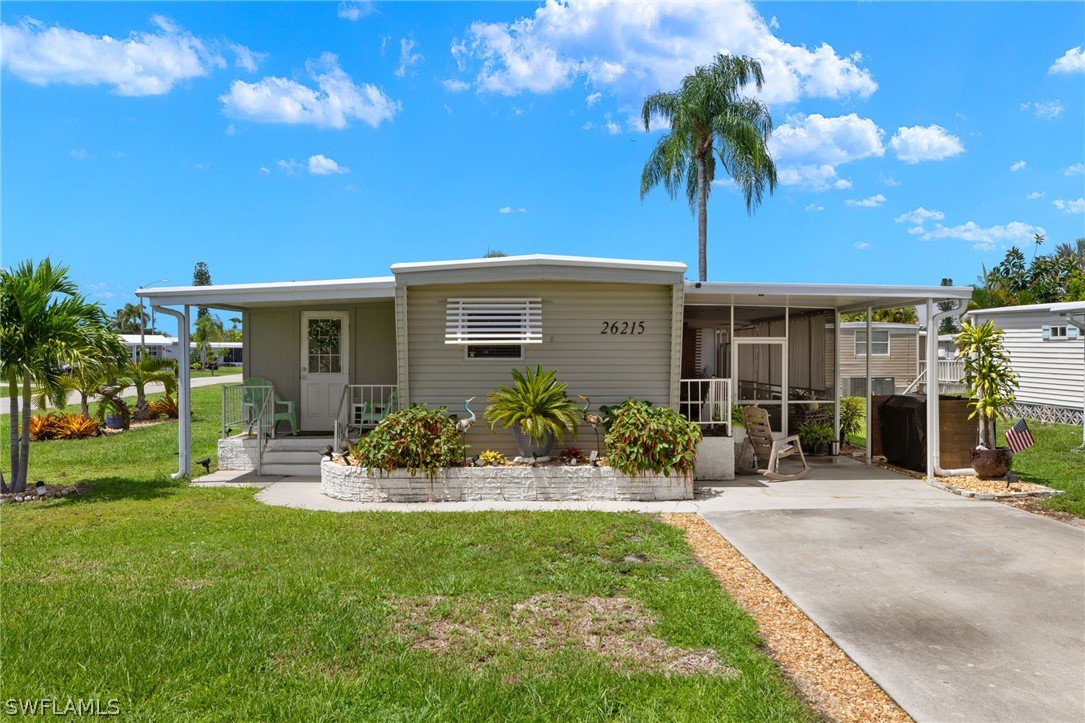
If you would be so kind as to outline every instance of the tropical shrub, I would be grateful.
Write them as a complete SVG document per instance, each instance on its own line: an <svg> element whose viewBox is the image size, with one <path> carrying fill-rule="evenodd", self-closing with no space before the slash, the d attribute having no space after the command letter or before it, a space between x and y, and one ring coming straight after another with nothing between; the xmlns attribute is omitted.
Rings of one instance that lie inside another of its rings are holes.
<svg viewBox="0 0 1085 723"><path fill-rule="evenodd" d="M38 441L52 439L56 438L57 424L57 414L50 413L45 415L39 415L31 416L30 421L30 438L34 441Z"/></svg>
<svg viewBox="0 0 1085 723"><path fill-rule="evenodd" d="M501 452L493 450L486 450L479 455L479 459L486 465L498 466L505 461L505 457Z"/></svg>
<svg viewBox="0 0 1085 723"><path fill-rule="evenodd" d="M97 435L99 428L99 424L93 420L81 414L61 414L52 413L31 417L30 431L31 439L37 441L55 439L80 439Z"/></svg>
<svg viewBox="0 0 1085 723"><path fill-rule="evenodd" d="M846 440L849 436L856 435L861 431L861 427L865 414L865 400L860 397L844 397L840 399L840 406L839 419L841 440Z"/></svg>
<svg viewBox="0 0 1085 723"><path fill-rule="evenodd" d="M406 469L413 473L421 471L432 477L442 468L461 466L467 449L456 423L448 417L446 408L429 409L423 405L412 405L407 408L388 414L372 431L350 447L349 452L352 462L358 466L387 470Z"/></svg>
<svg viewBox="0 0 1085 723"><path fill-rule="evenodd" d="M152 418L157 418L164 417L170 419L175 419L179 417L178 401L172 396L165 396L163 398L148 402L148 411Z"/></svg>
<svg viewBox="0 0 1085 723"><path fill-rule="evenodd" d="M809 421L801 425L798 430L798 434L802 445L806 450L816 453L824 452L828 446L835 438L832 426L828 423L817 421Z"/></svg>
<svg viewBox="0 0 1085 723"><path fill-rule="evenodd" d="M964 358L965 382L969 389L971 413L969 419L979 417L979 442L989 449L996 449L995 421L999 419L1005 419L1014 408L1015 392L1018 387L1017 377L1011 366L1009 355L1002 343L1003 332L990 321L977 325L970 320L964 323L955 343L958 349L958 356Z"/></svg>
<svg viewBox="0 0 1085 723"><path fill-rule="evenodd" d="M559 442L563 442L566 430L576 439L578 424L582 417L580 408L566 394L565 390L567 385L556 381L556 371L543 371L541 365L532 370L529 366L522 374L517 368L511 371L515 386L501 386L487 396L490 405L484 413L484 418L492 432L498 423L507 428L516 427L533 440L541 443L549 433Z"/></svg>
<svg viewBox="0 0 1085 723"><path fill-rule="evenodd" d="M689 477L694 471L697 446L702 437L700 429L669 407L652 407L646 402L630 399L615 409L605 439L608 452L607 458L610 465L629 476L650 472L669 476L672 470Z"/></svg>

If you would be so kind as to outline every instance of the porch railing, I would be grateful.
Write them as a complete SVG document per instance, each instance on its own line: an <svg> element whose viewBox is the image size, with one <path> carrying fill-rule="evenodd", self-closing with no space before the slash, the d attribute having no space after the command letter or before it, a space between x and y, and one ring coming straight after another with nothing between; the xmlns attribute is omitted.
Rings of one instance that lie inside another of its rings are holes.
<svg viewBox="0 0 1085 723"><path fill-rule="evenodd" d="M398 385L369 385L347 384L342 390L335 420L335 432L336 448L340 449L349 442L351 434L374 428L388 414L400 408Z"/></svg>
<svg viewBox="0 0 1085 723"><path fill-rule="evenodd" d="M255 385L233 384L222 386L221 399L221 438L225 439L235 432L245 435L255 435L257 440L256 457L256 474L262 474L262 455L268 439L273 433L273 409L275 394L273 385Z"/></svg>
<svg viewBox="0 0 1085 723"><path fill-rule="evenodd" d="M686 419L701 426L725 425L729 437L731 433L731 414L732 400L730 379L707 378L705 379L680 379L680 411Z"/></svg>
<svg viewBox="0 0 1085 723"><path fill-rule="evenodd" d="M964 360L955 359L953 360L939 360L936 365L936 382L939 393L950 394L963 394L967 392L967 386L964 381ZM904 393L908 392L922 384L926 387L928 382L927 365L925 361L920 361L920 373Z"/></svg>

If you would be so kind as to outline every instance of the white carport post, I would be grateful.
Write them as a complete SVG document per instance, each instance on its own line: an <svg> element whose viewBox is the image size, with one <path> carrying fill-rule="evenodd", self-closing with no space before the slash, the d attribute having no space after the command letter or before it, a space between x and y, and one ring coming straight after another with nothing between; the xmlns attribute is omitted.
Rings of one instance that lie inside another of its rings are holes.
<svg viewBox="0 0 1085 723"><path fill-rule="evenodd" d="M927 341L925 350L926 362L926 469L928 481L933 481L936 469L936 446L940 441L939 426L939 377L937 365L937 343L934 299L927 299L926 306L927 333L926 337Z"/></svg>
<svg viewBox="0 0 1085 723"><path fill-rule="evenodd" d="M838 438L838 452L843 449L844 440L840 434L840 414L841 392L840 357L840 338L841 334L840 327L841 321L839 308L834 309L834 353L833 357L834 371L834 419L833 426Z"/></svg>
<svg viewBox="0 0 1085 723"><path fill-rule="evenodd" d="M182 312L162 306L151 306L157 311L174 317L178 323L178 344L179 348L178 369L178 472L170 476L174 479L189 478L191 474L191 401L190 334L190 307L185 305Z"/></svg>
<svg viewBox="0 0 1085 723"><path fill-rule="evenodd" d="M865 452L867 465L872 462L872 373L871 366L872 344L872 307L868 306L866 312L865 370L866 374L866 448Z"/></svg>

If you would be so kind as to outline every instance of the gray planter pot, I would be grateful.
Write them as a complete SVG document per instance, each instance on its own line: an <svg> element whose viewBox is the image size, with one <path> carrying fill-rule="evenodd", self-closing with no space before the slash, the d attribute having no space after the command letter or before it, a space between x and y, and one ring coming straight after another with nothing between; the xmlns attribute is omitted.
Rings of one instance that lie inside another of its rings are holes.
<svg viewBox="0 0 1085 723"><path fill-rule="evenodd" d="M520 456L525 458L549 456L554 440L553 435L548 433L542 443L535 442L529 435L524 434L518 426L514 426L512 429L513 436Z"/></svg>
<svg viewBox="0 0 1085 723"><path fill-rule="evenodd" d="M999 479L1005 477L1010 470L1012 461L1013 453L1008 447L999 447L992 450L986 450L972 449L970 455L973 468L978 478L987 479Z"/></svg>

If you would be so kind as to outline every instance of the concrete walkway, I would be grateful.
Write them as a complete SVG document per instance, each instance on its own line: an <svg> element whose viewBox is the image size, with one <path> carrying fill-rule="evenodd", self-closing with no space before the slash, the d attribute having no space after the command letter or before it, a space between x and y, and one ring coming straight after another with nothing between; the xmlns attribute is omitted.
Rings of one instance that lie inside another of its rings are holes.
<svg viewBox="0 0 1085 723"><path fill-rule="evenodd" d="M257 478L250 474L219 472L204 478L197 484L264 487L255 497L266 504L338 512L367 511L585 510L699 513L761 570L917 721L1027 721L1034 723L1085 720L1085 530L994 503L967 499L931 487L918 480L842 459L821 461L807 480L771 483L751 477L699 486L696 500L680 502L478 502L422 504L369 504L338 501L320 495L317 478Z"/></svg>
<svg viewBox="0 0 1085 723"><path fill-rule="evenodd" d="M239 374L232 374L220 376L195 378L191 379L190 388L195 388L221 384L241 384L243 377ZM151 383L146 385L146 394L159 393L165 391L163 383ZM6 396L0 399L0 414L9 414L10 399ZM78 393L71 393L68 398L68 405L78 405L80 398ZM121 396L127 398L136 396L136 390L131 387L122 392Z"/></svg>

